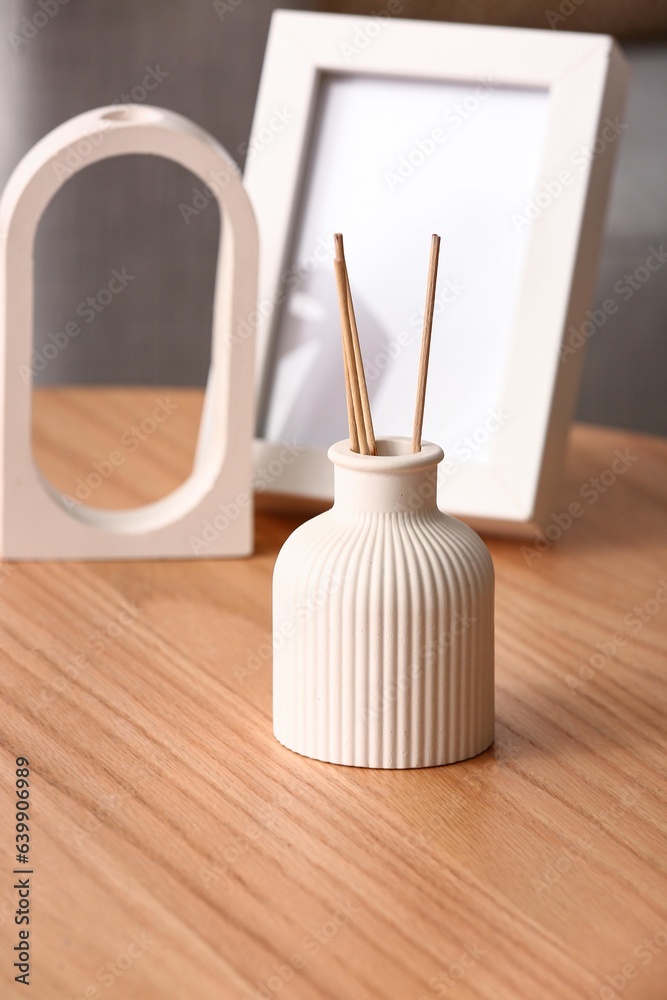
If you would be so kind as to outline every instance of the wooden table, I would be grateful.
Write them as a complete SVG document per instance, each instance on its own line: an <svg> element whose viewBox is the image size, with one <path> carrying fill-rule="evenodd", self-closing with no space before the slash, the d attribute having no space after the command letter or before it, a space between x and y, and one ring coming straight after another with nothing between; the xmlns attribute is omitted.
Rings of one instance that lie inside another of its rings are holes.
<svg viewBox="0 0 667 1000"><path fill-rule="evenodd" d="M2 997L206 1000L280 996L281 1000L416 1000L441 996L490 1000L664 999L667 995L665 667L667 608L667 442L610 430L575 427L558 516L576 501L583 510L549 547L489 539L497 573L497 740L490 752L460 765L412 772L383 772L336 767L299 757L276 744L271 733L270 586L275 554L300 517L266 510L257 516L257 553L251 560L158 563L22 564L1 567L0 624L3 693L1 789L0 984ZM69 493L117 446L127 460L88 498L90 503L125 505L152 499L186 476L201 403L195 391L50 390L35 399L36 452L48 476ZM32 802L31 989L13 983L12 946L17 945L13 797L15 756L30 758ZM172 415L134 450L120 442L162 395L177 403Z"/></svg>

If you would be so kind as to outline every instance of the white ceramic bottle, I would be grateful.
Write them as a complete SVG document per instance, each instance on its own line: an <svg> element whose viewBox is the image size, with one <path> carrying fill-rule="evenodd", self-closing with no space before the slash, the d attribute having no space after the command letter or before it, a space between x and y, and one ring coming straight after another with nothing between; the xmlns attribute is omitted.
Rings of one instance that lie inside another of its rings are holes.
<svg viewBox="0 0 667 1000"><path fill-rule="evenodd" d="M412 453L409 438L379 439L377 457L351 453L347 439L328 450L335 467L335 502L330 510L304 523L289 537L278 556L273 579L274 727L276 738L288 748L311 757L340 764L384 768L408 768L446 764L479 754L492 743L494 727L494 571L489 551L473 530L436 507L437 467L444 454L437 445L424 443L419 453Z"/></svg>

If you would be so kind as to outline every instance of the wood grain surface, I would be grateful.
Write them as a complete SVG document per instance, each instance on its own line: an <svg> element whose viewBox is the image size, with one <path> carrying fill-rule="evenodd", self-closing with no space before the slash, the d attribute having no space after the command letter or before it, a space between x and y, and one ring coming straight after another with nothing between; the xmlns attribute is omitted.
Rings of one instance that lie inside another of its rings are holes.
<svg viewBox="0 0 667 1000"><path fill-rule="evenodd" d="M274 511L265 497L257 517L256 556L243 561L1 565L0 597L2 701L0 783L0 996L40 1000L229 1000L256 997L286 1000L417 1000L444 996L462 1000L665 1000L667 989L665 670L667 606L667 442L615 431L574 427L565 484L550 534L560 538L533 545L488 539L497 572L497 739L490 752L460 765L410 772L383 772L331 766L297 756L274 742L271 729L271 573L278 548L303 515ZM48 476L70 495L116 449L125 457L86 502L125 505L153 498L187 476L201 400L194 390L44 390L35 400L35 453ZM29 757L31 774L31 987L14 983L13 948L17 943L13 790L17 755ZM131 429L149 418L160 396L176 406L133 451Z"/></svg>

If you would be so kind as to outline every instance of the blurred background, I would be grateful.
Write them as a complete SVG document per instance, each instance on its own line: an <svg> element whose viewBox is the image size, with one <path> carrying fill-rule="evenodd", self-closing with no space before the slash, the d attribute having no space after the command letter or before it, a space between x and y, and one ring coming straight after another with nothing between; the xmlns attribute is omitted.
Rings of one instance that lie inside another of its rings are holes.
<svg viewBox="0 0 667 1000"><path fill-rule="evenodd" d="M102 384L203 386L208 371L214 267L219 221L214 204L186 224L178 206L191 203L196 179L174 164L150 158L128 157L97 164L79 174L58 193L44 217L36 247L36 289L35 348L38 356L49 337L77 318L79 305L108 285L113 270L133 276L109 304L96 309L93 322L35 374L36 384ZM365 13L384 10L383 2L274 3L269 0L29 0L5 0L0 8L0 42L5 50L0 66L0 186L33 143L65 119L97 105L134 102L158 104L186 115L214 134L243 167L271 13L275 7ZM621 301L613 285L626 281L667 236L667 6L642 0L488 0L476 3L399 0L401 16L615 34L631 65L631 81L600 267L597 300L616 299L620 307L589 340L577 414L579 420L662 434L667 433L667 266L655 272Z"/></svg>

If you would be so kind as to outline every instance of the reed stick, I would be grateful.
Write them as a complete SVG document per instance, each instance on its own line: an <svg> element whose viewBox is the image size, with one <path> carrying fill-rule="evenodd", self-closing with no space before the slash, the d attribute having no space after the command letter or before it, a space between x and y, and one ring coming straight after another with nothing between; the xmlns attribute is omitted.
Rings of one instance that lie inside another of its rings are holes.
<svg viewBox="0 0 667 1000"><path fill-rule="evenodd" d="M345 386L348 424L349 429L350 447L351 451L359 453L360 446L354 409L354 401L352 395L352 388L350 374L350 362L348 356L348 345L344 336L343 341L343 354Z"/></svg>
<svg viewBox="0 0 667 1000"><path fill-rule="evenodd" d="M342 335L348 420L351 451L367 453L368 446L363 429L363 415L358 381L356 375L356 366L347 296L347 277L344 259L336 235L334 239L335 243L334 267L337 288Z"/></svg>
<svg viewBox="0 0 667 1000"><path fill-rule="evenodd" d="M364 433L369 449L368 454L377 455L377 449L372 419L358 331L347 269L345 265L347 293L347 301L357 376L359 387L363 421Z"/></svg>
<svg viewBox="0 0 667 1000"><path fill-rule="evenodd" d="M431 337L435 304L436 287L440 244L440 236L433 234L431 244L425 308L415 410L413 427L412 444L413 453L421 451L421 444L425 402L426 387L430 353Z"/></svg>

